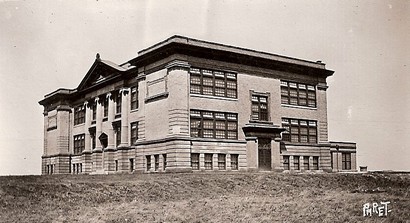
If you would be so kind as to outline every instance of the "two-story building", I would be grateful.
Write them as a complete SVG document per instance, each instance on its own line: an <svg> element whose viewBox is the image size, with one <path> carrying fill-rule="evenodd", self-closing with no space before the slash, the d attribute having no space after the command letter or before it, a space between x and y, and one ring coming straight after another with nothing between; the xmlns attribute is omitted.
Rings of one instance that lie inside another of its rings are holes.
<svg viewBox="0 0 410 223"><path fill-rule="evenodd" d="M44 106L44 153L42 157L42 174L54 174L147 172L223 171L258 170L293 171L356 171L356 144L345 142L328 142L326 78L334 74L319 61L314 62L178 36L174 36L139 52L137 57L120 65L101 59L99 55L77 88L73 89L59 89L47 95L39 103Z"/></svg>

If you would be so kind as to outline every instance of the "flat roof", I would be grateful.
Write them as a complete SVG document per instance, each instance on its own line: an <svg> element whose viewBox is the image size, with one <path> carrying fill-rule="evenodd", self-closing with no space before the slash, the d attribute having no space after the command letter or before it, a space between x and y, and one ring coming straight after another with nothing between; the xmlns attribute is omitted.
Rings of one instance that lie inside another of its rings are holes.
<svg viewBox="0 0 410 223"><path fill-rule="evenodd" d="M265 52L248 49L234 46L194 39L178 35L175 35L171 37L154 45L142 50L138 52L138 58L153 51L160 48L173 43L177 43L186 45L190 46L201 47L215 50L219 50L227 52L246 55L270 60L275 61L288 63L300 65L320 69L326 69L325 64L320 61L315 62L301 59L284 56Z"/></svg>

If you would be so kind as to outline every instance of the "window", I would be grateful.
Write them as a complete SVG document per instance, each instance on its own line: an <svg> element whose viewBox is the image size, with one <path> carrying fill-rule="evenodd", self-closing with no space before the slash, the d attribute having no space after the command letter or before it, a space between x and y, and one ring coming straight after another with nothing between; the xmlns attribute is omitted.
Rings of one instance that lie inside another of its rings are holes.
<svg viewBox="0 0 410 223"><path fill-rule="evenodd" d="M165 170L167 166L167 154L163 154L163 170Z"/></svg>
<svg viewBox="0 0 410 223"><path fill-rule="evenodd" d="M120 124L115 126L115 130L116 136L115 134L116 140L116 147L118 147L121 143L121 126Z"/></svg>
<svg viewBox="0 0 410 223"><path fill-rule="evenodd" d="M108 116L109 99L107 96L104 100L103 105L104 109L103 107L103 116L106 117Z"/></svg>
<svg viewBox="0 0 410 223"><path fill-rule="evenodd" d="M195 94L209 95L214 96L232 98L237 98L237 75L234 73L226 72L195 68L190 68L190 93Z"/></svg>
<svg viewBox="0 0 410 223"><path fill-rule="evenodd" d="M96 114L97 106L97 102L94 102L92 106L92 120L96 120Z"/></svg>
<svg viewBox="0 0 410 223"><path fill-rule="evenodd" d="M310 169L309 164L309 157L308 156L304 156L303 161L304 159L304 168L305 170L309 170Z"/></svg>
<svg viewBox="0 0 410 223"><path fill-rule="evenodd" d="M231 169L234 170L238 170L238 154L231 154Z"/></svg>
<svg viewBox="0 0 410 223"><path fill-rule="evenodd" d="M293 105L311 107L316 107L316 95L315 86L311 85L304 84L285 81L281 81L281 102L282 104Z"/></svg>
<svg viewBox="0 0 410 223"><path fill-rule="evenodd" d="M319 157L318 156L314 156L313 158L313 162L312 169L315 170L319 170Z"/></svg>
<svg viewBox="0 0 410 223"><path fill-rule="evenodd" d="M213 159L213 154L205 154L205 170L211 170L213 169L213 165L212 164L213 162L212 157Z"/></svg>
<svg viewBox="0 0 410 223"><path fill-rule="evenodd" d="M351 168L351 153L342 153L342 169L345 170L350 170Z"/></svg>
<svg viewBox="0 0 410 223"><path fill-rule="evenodd" d="M159 155L154 155L154 163L155 161L154 166L154 170L157 171L159 170Z"/></svg>
<svg viewBox="0 0 410 223"><path fill-rule="evenodd" d="M289 156L283 156L283 164L284 170L290 170L289 160Z"/></svg>
<svg viewBox="0 0 410 223"><path fill-rule="evenodd" d="M191 156L191 166L193 170L199 170L199 154L197 153L192 153Z"/></svg>
<svg viewBox="0 0 410 223"><path fill-rule="evenodd" d="M115 160L115 171L118 171L118 160Z"/></svg>
<svg viewBox="0 0 410 223"><path fill-rule="evenodd" d="M134 171L134 160L132 157L130 160L129 158L129 162L130 166L129 164L130 172L132 172Z"/></svg>
<svg viewBox="0 0 410 223"><path fill-rule="evenodd" d="M283 134L283 141L293 142L310 143L317 143L317 123L316 121L308 120L303 120L286 118L282 118L282 125L286 130Z"/></svg>
<svg viewBox="0 0 410 223"><path fill-rule="evenodd" d="M145 170L149 171L151 168L151 156L150 155L146 155L146 159L147 167L146 165L147 169Z"/></svg>
<svg viewBox="0 0 410 223"><path fill-rule="evenodd" d="M237 114L231 113L217 112L207 111L191 110L190 120L191 124L191 137L211 138L230 139L237 139Z"/></svg>
<svg viewBox="0 0 410 223"><path fill-rule="evenodd" d="M134 110L138 108L138 86L135 86L131 88L131 110Z"/></svg>
<svg viewBox="0 0 410 223"><path fill-rule="evenodd" d="M118 93L116 99L116 114L120 114L121 113L122 99L122 94L120 93Z"/></svg>
<svg viewBox="0 0 410 223"><path fill-rule="evenodd" d="M221 170L225 170L226 168L226 154L218 154L218 169Z"/></svg>
<svg viewBox="0 0 410 223"><path fill-rule="evenodd" d="M95 132L91 132L90 134L92 145L92 149L95 149L96 145L96 139Z"/></svg>
<svg viewBox="0 0 410 223"><path fill-rule="evenodd" d="M294 165L294 169L296 170L300 170L300 157L299 156L295 156L293 157Z"/></svg>
<svg viewBox="0 0 410 223"><path fill-rule="evenodd" d="M78 125L79 124L85 123L85 110L84 106L79 106L74 109L74 125Z"/></svg>
<svg viewBox="0 0 410 223"><path fill-rule="evenodd" d="M134 122L132 123L131 124L131 145L136 145L136 141L138 140L138 122Z"/></svg>
<svg viewBox="0 0 410 223"><path fill-rule="evenodd" d="M83 134L79 134L81 135L75 135L74 138L74 154L81 154L82 152L85 148L85 135Z"/></svg>
<svg viewBox="0 0 410 223"><path fill-rule="evenodd" d="M254 120L264 121L268 121L269 117L268 114L268 97L264 96L252 95L251 115L251 119Z"/></svg>

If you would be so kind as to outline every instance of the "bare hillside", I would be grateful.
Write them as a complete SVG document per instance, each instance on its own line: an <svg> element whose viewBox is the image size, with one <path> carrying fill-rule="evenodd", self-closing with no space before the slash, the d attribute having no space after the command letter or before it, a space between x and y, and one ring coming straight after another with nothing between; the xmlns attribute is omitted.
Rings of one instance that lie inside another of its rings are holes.
<svg viewBox="0 0 410 223"><path fill-rule="evenodd" d="M89 176L85 175L0 177L0 222L177 222L342 222L405 222L410 219L410 174L288 174L267 172L265 173L220 173L120 175ZM363 204L370 202L382 202L390 201L388 208L392 211L385 217L363 217Z"/></svg>

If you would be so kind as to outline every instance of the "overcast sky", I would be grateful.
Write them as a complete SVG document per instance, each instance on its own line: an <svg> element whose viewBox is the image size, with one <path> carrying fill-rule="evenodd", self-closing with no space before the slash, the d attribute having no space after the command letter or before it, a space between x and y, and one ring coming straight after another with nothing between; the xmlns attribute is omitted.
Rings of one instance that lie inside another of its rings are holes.
<svg viewBox="0 0 410 223"><path fill-rule="evenodd" d="M94 61L97 52L101 54L101 58L118 63L123 63L137 56L138 51L176 34L204 40L315 61L320 60L327 64L327 68L335 71L335 76L328 78L328 103L329 139L337 141L352 141L357 143L358 165L363 165L372 170L410 170L410 1L363 1L334 1L324 0L302 1L218 1L36 1L0 1L0 175L19 174L40 174L43 145L43 108L38 103L44 95L62 87L76 88Z"/></svg>

